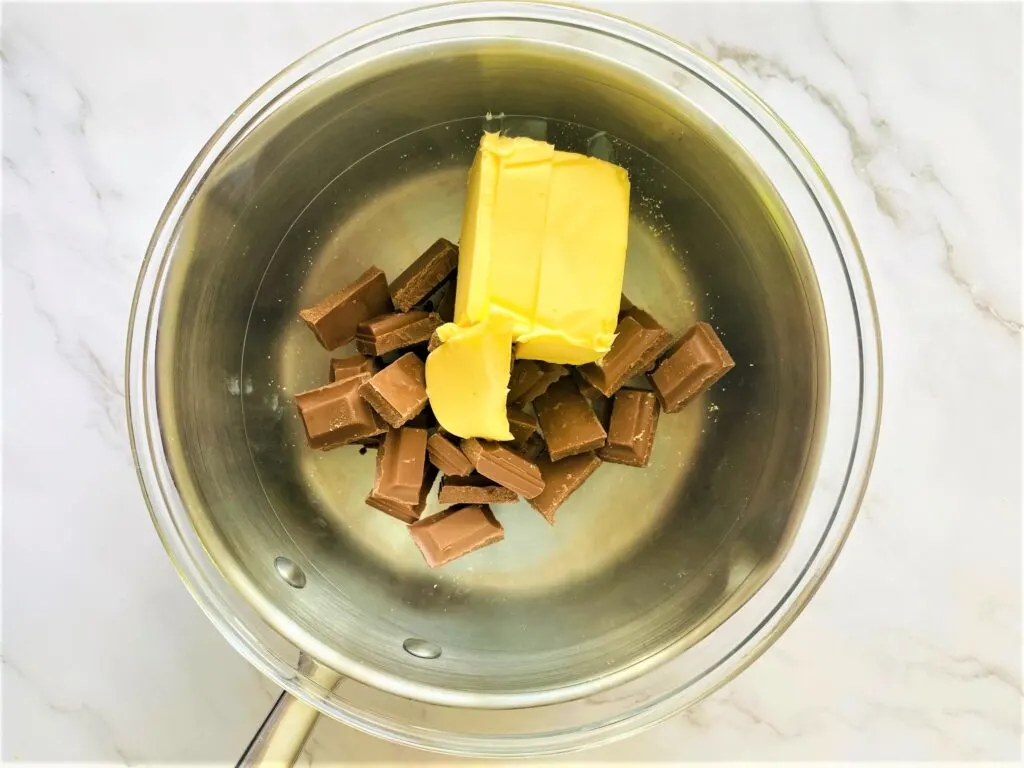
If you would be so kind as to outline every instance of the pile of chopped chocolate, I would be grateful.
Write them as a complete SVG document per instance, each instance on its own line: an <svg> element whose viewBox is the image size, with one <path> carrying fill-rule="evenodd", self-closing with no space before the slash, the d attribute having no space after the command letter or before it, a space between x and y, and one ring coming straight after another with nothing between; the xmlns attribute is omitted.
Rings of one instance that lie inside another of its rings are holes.
<svg viewBox="0 0 1024 768"><path fill-rule="evenodd" d="M734 362L709 324L700 321L677 340L651 316L623 296L615 341L602 361L574 367L531 360L515 360L509 381L508 416L512 442L457 438L438 426L429 407L425 377L425 357L436 343L435 328L453 319L458 247L441 238L389 285L382 270L370 268L356 282L299 313L327 351L353 341L358 354L331 360L328 385L294 396L311 447L324 450L348 444L377 447L376 474L365 503L407 524L411 535L430 567L437 567L470 552L502 540L505 532L488 505L526 500L552 525L557 509L605 462L645 468L651 457L660 410L676 413L734 366ZM438 501L450 508L421 520L427 497L440 471ZM645 374L653 390L624 386Z"/></svg>

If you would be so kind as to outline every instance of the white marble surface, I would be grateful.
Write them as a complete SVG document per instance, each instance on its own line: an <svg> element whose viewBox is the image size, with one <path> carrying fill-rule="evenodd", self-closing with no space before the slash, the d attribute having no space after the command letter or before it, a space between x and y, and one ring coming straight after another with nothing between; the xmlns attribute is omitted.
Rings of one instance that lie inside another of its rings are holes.
<svg viewBox="0 0 1024 768"><path fill-rule="evenodd" d="M993 759L1019 757L1021 702L1021 91L1019 6L859 5L796 6L638 4L615 9L666 31L710 54L751 85L790 122L831 177L861 239L877 293L886 356L885 413L876 467L861 516L838 564L805 614L759 662L704 705L632 740L573 759L617 761L713 759ZM123 344L134 281L151 229L181 173L218 123L268 76L322 40L388 9L363 5L72 5L6 6L3 10L3 754L8 760L133 763L233 762L276 693L226 645L182 588L151 528L132 469L123 416ZM304 755L309 762L421 761L426 758L324 721Z"/></svg>

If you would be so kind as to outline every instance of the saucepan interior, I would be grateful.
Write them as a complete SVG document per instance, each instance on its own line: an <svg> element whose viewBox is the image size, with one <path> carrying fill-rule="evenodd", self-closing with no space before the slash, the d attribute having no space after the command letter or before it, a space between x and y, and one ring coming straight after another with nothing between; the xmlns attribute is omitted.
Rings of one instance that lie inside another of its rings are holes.
<svg viewBox="0 0 1024 768"><path fill-rule="evenodd" d="M771 576L801 522L815 474L829 396L829 353L823 306L810 256L786 206L747 149L677 83L659 82L615 60L559 43L482 37L406 47L296 89L243 129L211 168L180 222L167 265L158 318L155 377L163 451L192 523L218 569L283 636L357 680L424 700L493 707L549 702L585 695L688 647L714 630ZM330 359L295 313L377 264L393 277L438 236L458 240L469 165L483 129L543 138L566 150L598 154L627 168L633 186L625 294L677 334L699 319L713 323L738 365L719 385L678 414L663 415L649 469L606 464L560 511L554 528L524 503L495 508L507 539L439 570L428 569L401 524L363 504L373 479L374 455L350 446L321 454L306 447L292 394L326 383ZM431 660L412 655L406 648L430 648Z"/></svg>

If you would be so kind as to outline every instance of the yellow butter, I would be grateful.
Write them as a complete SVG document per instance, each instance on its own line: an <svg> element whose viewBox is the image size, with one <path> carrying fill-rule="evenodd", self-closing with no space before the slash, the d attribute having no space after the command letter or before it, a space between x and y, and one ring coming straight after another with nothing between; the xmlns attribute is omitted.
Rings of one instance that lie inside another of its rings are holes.
<svg viewBox="0 0 1024 768"><path fill-rule="evenodd" d="M465 327L481 323L494 314L510 318L518 357L575 365L599 360L610 348L616 326L625 262L628 224L629 180L623 168L594 158L554 150L551 145L530 139L484 134L471 171L461 239L455 313L455 324Z"/></svg>
<svg viewBox="0 0 1024 768"><path fill-rule="evenodd" d="M511 440L506 405L511 362L512 332L511 322L505 317L495 316L482 323L464 327L449 323L437 328L438 337L443 343L428 355L426 363L426 387L431 408L440 425L449 432L460 437L476 437L497 440Z"/></svg>

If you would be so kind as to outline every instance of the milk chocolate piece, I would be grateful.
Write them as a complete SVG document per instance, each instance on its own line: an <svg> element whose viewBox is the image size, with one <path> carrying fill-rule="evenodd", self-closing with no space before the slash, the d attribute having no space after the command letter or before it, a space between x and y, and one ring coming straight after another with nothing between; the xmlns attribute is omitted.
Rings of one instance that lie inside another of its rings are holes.
<svg viewBox="0 0 1024 768"><path fill-rule="evenodd" d="M341 381L362 373L366 373L372 376L378 372L379 368L376 362L373 358L358 354L347 357L331 359L330 382Z"/></svg>
<svg viewBox="0 0 1024 768"><path fill-rule="evenodd" d="M545 452L545 445L543 439L539 432L533 434L522 446L516 445L516 451L528 460L535 461L539 456Z"/></svg>
<svg viewBox="0 0 1024 768"><path fill-rule="evenodd" d="M632 318L642 326L650 343L646 351L642 354L637 362L630 370L630 377L642 375L651 371L660 357L666 352L671 345L673 340L672 334L663 327L647 312L637 307L632 307L627 311L625 316Z"/></svg>
<svg viewBox="0 0 1024 768"><path fill-rule="evenodd" d="M473 466L459 447L452 441L448 435L437 432L429 437L427 444L428 455L431 462L443 473L448 476L455 476L464 477L470 475L473 471Z"/></svg>
<svg viewBox="0 0 1024 768"><path fill-rule="evenodd" d="M537 463L545 482L544 492L528 502L553 526L556 510L595 472L602 462L594 453L583 453L553 462L549 457L543 456L538 459Z"/></svg>
<svg viewBox="0 0 1024 768"><path fill-rule="evenodd" d="M376 472L373 489L366 500L367 504L407 523L418 520L425 506L426 498L437 472L426 460L427 430L406 427L388 430L377 454Z"/></svg>
<svg viewBox="0 0 1024 768"><path fill-rule="evenodd" d="M438 298L436 311L445 323L454 322L454 315L456 296L456 284L455 280L450 280L448 284L440 289Z"/></svg>
<svg viewBox="0 0 1024 768"><path fill-rule="evenodd" d="M534 403L541 429L550 457L554 461L596 449L604 446L607 435L588 400L582 395L572 379L565 379L555 383Z"/></svg>
<svg viewBox="0 0 1024 768"><path fill-rule="evenodd" d="M439 488L438 499L441 504L480 504L513 503L517 501L519 497L515 492L477 473L465 477L451 476L442 477Z"/></svg>
<svg viewBox="0 0 1024 768"><path fill-rule="evenodd" d="M390 292L394 305L399 311L407 312L426 299L456 270L458 262L458 248L446 239L440 238L408 267L390 286Z"/></svg>
<svg viewBox="0 0 1024 768"><path fill-rule="evenodd" d="M438 348L442 343L439 336L436 331L432 332L427 345L427 350L428 354Z"/></svg>
<svg viewBox="0 0 1024 768"><path fill-rule="evenodd" d="M363 398L394 428L400 427L421 412L427 404L427 396L424 364L413 352L408 352L379 372L362 385L360 392Z"/></svg>
<svg viewBox="0 0 1024 768"><path fill-rule="evenodd" d="M562 365L532 360L517 360L513 365L511 373L509 387L508 402L523 405L529 404L547 390L552 384L568 374L568 368Z"/></svg>
<svg viewBox="0 0 1024 768"><path fill-rule="evenodd" d="M507 415L509 423L509 427L512 434L514 443L518 446L525 444L531 436L537 433L539 429L537 418L521 409L510 405L507 409Z"/></svg>
<svg viewBox="0 0 1024 768"><path fill-rule="evenodd" d="M360 387L371 377L366 373L362 373L348 379L295 395L294 400L303 423L309 445L313 448L324 450L381 434L387 429L387 425L359 395Z"/></svg>
<svg viewBox="0 0 1024 768"><path fill-rule="evenodd" d="M344 289L332 294L320 302L299 312L300 316L312 330L323 347L332 350L352 340L356 334L357 325L363 321L392 311L392 304L384 272L372 266L356 281Z"/></svg>
<svg viewBox="0 0 1024 768"><path fill-rule="evenodd" d="M531 403L546 392L549 388L553 384L569 374L569 368L563 365L544 362L540 363L544 371L544 375L541 380L526 392L519 402L523 404Z"/></svg>
<svg viewBox="0 0 1024 768"><path fill-rule="evenodd" d="M598 454L602 460L637 467L646 467L650 458L660 411L660 406L656 395L650 391L631 389L621 389L615 396L612 409L607 444Z"/></svg>
<svg viewBox="0 0 1024 768"><path fill-rule="evenodd" d="M539 361L529 360L516 360L512 366L509 384L508 402L513 403L517 402L532 388L545 377L545 372Z"/></svg>
<svg viewBox="0 0 1024 768"><path fill-rule="evenodd" d="M600 361L584 365L579 368L580 375L606 396L611 396L631 378L646 372L652 367L657 359L672 344L672 335L647 313L635 306L627 311L618 324L615 339L610 350Z"/></svg>
<svg viewBox="0 0 1024 768"><path fill-rule="evenodd" d="M598 419L607 432L610 418L612 401L592 384L580 375L579 368L574 368L574 380L581 393L590 403Z"/></svg>
<svg viewBox="0 0 1024 768"><path fill-rule="evenodd" d="M671 349L650 377L651 382L664 410L670 413L678 412L692 399L711 386L736 365L710 325L701 321L687 331Z"/></svg>
<svg viewBox="0 0 1024 768"><path fill-rule="evenodd" d="M528 499L534 498L542 492L544 483L536 464L510 449L496 442L471 438L462 441L461 448L478 473Z"/></svg>
<svg viewBox="0 0 1024 768"><path fill-rule="evenodd" d="M473 505L454 507L415 523L409 527L410 534L430 567L436 568L466 554L503 539L505 531L487 506Z"/></svg>
<svg viewBox="0 0 1024 768"><path fill-rule="evenodd" d="M441 323L438 314L419 311L404 313L395 313L381 316L359 323L356 334L356 349L365 355L381 356L393 351L428 341L431 335Z"/></svg>

